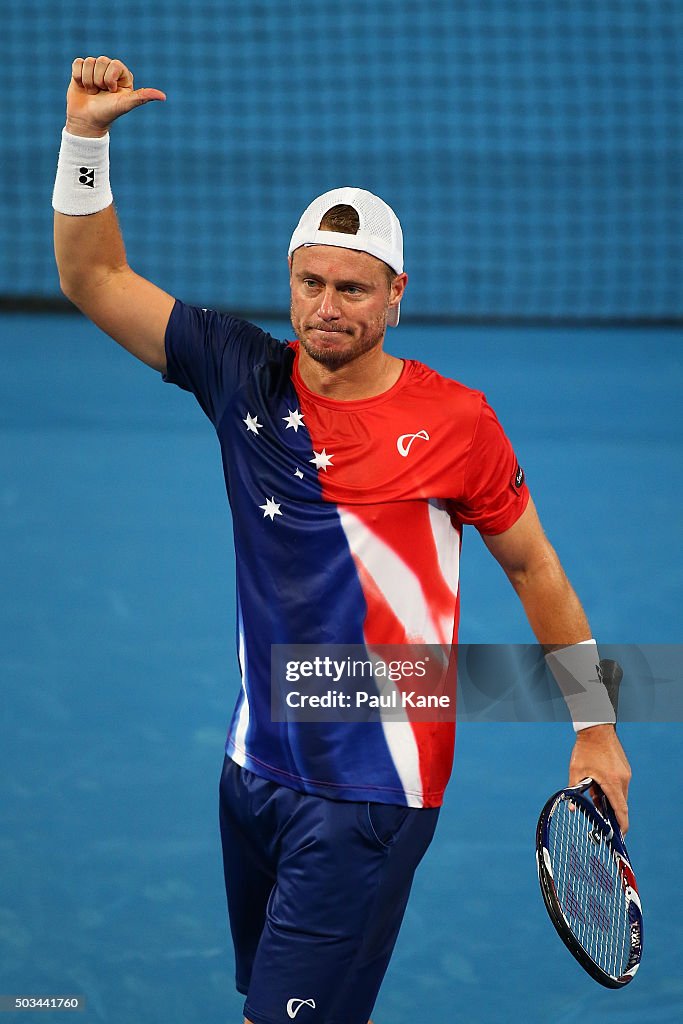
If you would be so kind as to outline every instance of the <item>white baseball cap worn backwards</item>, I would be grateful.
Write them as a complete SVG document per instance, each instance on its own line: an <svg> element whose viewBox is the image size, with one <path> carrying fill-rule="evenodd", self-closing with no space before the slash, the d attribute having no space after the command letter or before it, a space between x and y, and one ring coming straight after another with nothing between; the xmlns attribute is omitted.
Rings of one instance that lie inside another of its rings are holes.
<svg viewBox="0 0 683 1024"><path fill-rule="evenodd" d="M325 245L334 246L367 253L383 261L397 274L403 273L403 237L400 223L394 212L382 199L363 189L351 187L342 187L327 192L314 200L303 213L291 239L288 252L289 257L300 246ZM348 205L355 209L359 218L359 231L355 234L320 230L320 224L327 211L338 205ZM389 326L398 326L400 311L400 304L389 309L387 321Z"/></svg>

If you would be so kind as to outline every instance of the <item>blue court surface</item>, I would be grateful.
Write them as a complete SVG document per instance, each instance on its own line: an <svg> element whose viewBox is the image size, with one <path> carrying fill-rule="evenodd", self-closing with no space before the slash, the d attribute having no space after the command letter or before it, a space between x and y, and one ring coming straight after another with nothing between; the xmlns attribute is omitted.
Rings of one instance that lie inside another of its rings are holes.
<svg viewBox="0 0 683 1024"><path fill-rule="evenodd" d="M119 1024L241 1024L242 998L234 992L219 850L217 794L224 736L238 685L234 640L233 550L217 442L193 398L167 385L78 316L14 316L0 320L0 579L2 713L0 735L0 994L83 994L88 1004L79 1021ZM683 1019L681 960L681 725L673 723L624 724L620 729L633 769L630 845L645 909L645 955L640 974L624 992L604 991L577 966L553 931L538 892L533 844L536 818L547 795L564 783L572 738L569 725L472 724L459 727L454 774L435 840L418 874L399 944L373 1016L375 1024L466 1024L633 1022L666 1024ZM487 393L517 450L548 533L586 607L596 636L607 643L681 643L681 334L669 329L425 328L403 325L388 337L391 352L416 358ZM467 529L463 549L461 640L468 642L531 642L531 634L512 590L473 530ZM262 324L281 337L292 331L286 324ZM6 1013L0 1020L33 1020L35 1015ZM37 1019L64 1020L50 1011Z"/></svg>

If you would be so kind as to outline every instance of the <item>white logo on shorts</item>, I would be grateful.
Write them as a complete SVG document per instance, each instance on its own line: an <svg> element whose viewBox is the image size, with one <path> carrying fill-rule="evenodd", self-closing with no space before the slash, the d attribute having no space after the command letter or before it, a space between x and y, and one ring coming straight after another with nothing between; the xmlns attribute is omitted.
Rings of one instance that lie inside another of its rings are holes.
<svg viewBox="0 0 683 1024"><path fill-rule="evenodd" d="M293 1020L303 1005L306 1005L314 1009L317 1007L313 999L304 999L290 998L287 1003L287 1014Z"/></svg>

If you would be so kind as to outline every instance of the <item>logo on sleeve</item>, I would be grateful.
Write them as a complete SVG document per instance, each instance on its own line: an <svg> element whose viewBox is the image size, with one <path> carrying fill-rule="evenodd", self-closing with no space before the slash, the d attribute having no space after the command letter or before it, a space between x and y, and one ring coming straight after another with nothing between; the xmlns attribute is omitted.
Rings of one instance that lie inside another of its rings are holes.
<svg viewBox="0 0 683 1024"><path fill-rule="evenodd" d="M525 480L524 472L521 467L517 465L514 477L512 483L513 488L518 494Z"/></svg>

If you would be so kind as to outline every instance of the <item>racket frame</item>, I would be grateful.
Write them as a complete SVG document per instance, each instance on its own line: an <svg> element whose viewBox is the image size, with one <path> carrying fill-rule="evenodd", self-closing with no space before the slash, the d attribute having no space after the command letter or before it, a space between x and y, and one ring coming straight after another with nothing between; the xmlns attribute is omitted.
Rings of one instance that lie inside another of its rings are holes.
<svg viewBox="0 0 683 1024"><path fill-rule="evenodd" d="M642 957L643 934L642 908L636 881L618 821L607 798L595 781L588 777L576 786L560 790L548 799L539 816L536 834L536 857L540 888L548 914L558 934L569 950L590 976L605 987L619 989L631 982L638 969ZM554 812L563 801L569 801L581 807L600 833L603 841L609 844L616 861L629 921L629 957L624 972L618 976L610 974L597 964L573 933L565 917L557 891L550 863L549 845L550 825ZM586 793L592 786L597 790L596 805Z"/></svg>

